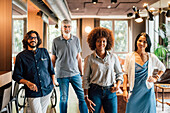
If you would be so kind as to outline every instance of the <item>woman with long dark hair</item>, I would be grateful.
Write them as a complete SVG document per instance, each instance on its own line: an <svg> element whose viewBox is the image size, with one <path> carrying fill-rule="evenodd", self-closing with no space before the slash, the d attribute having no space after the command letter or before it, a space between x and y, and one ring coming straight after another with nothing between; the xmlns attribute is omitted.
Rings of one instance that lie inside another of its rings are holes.
<svg viewBox="0 0 170 113"><path fill-rule="evenodd" d="M124 73L123 92L123 97L126 102L127 102L126 113L156 113L156 102L154 90L154 82L156 82L158 78L162 75L165 70L165 66L163 64L154 54L150 53L151 43L149 35L145 33L140 33L137 37L135 41L135 51L127 55L125 61L124 69L125 75ZM158 69L159 70L157 75L156 76L152 76L153 71L156 66ZM129 94L127 91L127 84L129 81Z"/></svg>

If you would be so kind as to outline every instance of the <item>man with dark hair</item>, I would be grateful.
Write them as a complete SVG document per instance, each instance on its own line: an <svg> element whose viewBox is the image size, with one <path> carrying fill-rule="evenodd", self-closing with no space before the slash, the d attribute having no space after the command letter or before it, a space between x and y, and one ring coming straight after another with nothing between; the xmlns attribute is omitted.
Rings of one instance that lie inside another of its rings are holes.
<svg viewBox="0 0 170 113"><path fill-rule="evenodd" d="M54 86L53 86L55 79L55 75L52 63L48 53L46 49L44 48L38 48L41 43L41 40L38 33L35 31L29 31L24 37L23 41L23 46L25 50L24 50L17 55L15 64L13 76L12 77L16 82L24 84L25 90L25 96L28 97L28 101L31 109L31 113L46 113L47 108L49 104L51 93L52 90Z"/></svg>
<svg viewBox="0 0 170 113"><path fill-rule="evenodd" d="M62 36L58 37L53 40L52 51L52 61L54 68L56 63L56 70L57 80L59 84L60 92L60 113L67 113L67 102L68 98L69 82L72 85L79 100L79 109L81 113L88 113L88 111L86 103L84 98L84 94L82 86L82 81L81 77L82 73L82 59L80 54L81 50L79 38L76 37L71 34L71 21L66 19L64 20L63 20L61 24Z"/></svg>

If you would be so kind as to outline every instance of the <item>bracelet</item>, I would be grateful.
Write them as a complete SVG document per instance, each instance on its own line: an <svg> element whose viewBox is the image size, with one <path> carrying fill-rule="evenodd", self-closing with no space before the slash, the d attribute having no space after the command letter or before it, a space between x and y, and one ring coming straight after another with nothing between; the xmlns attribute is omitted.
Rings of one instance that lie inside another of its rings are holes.
<svg viewBox="0 0 170 113"><path fill-rule="evenodd" d="M152 77L158 79L160 78L159 74L156 74L156 75Z"/></svg>
<svg viewBox="0 0 170 113"><path fill-rule="evenodd" d="M84 95L84 99L86 96L88 99L88 95Z"/></svg>
<svg viewBox="0 0 170 113"><path fill-rule="evenodd" d="M158 74L156 74L157 79L161 78L160 77L160 75Z"/></svg>

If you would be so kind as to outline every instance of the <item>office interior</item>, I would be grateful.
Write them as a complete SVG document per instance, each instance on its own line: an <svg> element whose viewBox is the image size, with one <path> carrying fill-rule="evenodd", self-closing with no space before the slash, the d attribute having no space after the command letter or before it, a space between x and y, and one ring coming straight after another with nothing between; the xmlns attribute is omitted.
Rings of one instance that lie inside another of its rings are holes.
<svg viewBox="0 0 170 113"><path fill-rule="evenodd" d="M135 39L138 34L142 32L148 33L151 38L152 45L151 52L154 53L157 48L161 45L166 48L167 52L164 57L165 59L161 61L166 65L167 71L170 67L170 53L169 55L170 47L170 0L0 0L0 54L1 52L0 59L0 109L6 108L10 108L9 102L13 100L14 87L12 83L12 73L15 63L15 58L17 54L23 50L22 41L24 34L31 30L35 30L39 33L42 40L40 47L46 48L51 55L52 44L52 40L57 37L61 35L61 20L68 19L72 20L72 34L73 34L79 37L82 49L81 55L83 59L92 52L88 46L87 39L88 34L93 28L98 27L105 27L113 31L115 39L115 45L111 51L119 56L120 63L122 63L122 67L126 54L134 51ZM119 105L126 106L120 96L119 101L120 99ZM170 99L168 95L170 92L169 90L165 92L165 98ZM126 107L121 107L119 113L123 113L125 108ZM162 98L160 91L159 98ZM170 77L168 76L167 81Z"/></svg>

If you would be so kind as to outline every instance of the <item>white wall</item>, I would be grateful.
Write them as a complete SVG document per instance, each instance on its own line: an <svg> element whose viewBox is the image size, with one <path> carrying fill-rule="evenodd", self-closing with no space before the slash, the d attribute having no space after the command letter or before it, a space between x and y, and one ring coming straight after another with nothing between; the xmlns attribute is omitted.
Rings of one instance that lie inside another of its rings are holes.
<svg viewBox="0 0 170 113"><path fill-rule="evenodd" d="M92 53L92 51L91 51L87 42L87 39L88 33L85 32L85 27L88 26L90 26L93 30L94 26L94 19L90 18L83 18L82 21L82 57L83 59L88 55Z"/></svg>

